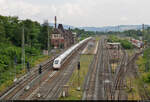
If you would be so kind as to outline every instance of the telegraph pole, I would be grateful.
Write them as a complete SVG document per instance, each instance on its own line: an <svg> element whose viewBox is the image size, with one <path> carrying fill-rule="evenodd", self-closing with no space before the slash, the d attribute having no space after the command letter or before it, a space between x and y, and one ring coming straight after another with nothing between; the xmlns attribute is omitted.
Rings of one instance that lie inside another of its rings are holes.
<svg viewBox="0 0 150 102"><path fill-rule="evenodd" d="M25 56L24 43L24 25L22 28L22 68L25 69Z"/></svg>
<svg viewBox="0 0 150 102"><path fill-rule="evenodd" d="M144 39L145 31L145 26L146 25L142 24L142 31L143 35L142 40L143 42L145 38Z"/></svg>
<svg viewBox="0 0 150 102"><path fill-rule="evenodd" d="M15 73L15 77L14 82L16 82L17 81L16 72L17 60L16 54L14 58L14 63Z"/></svg>
<svg viewBox="0 0 150 102"><path fill-rule="evenodd" d="M49 56L49 52L50 48L49 50L50 46L50 45L49 32L49 24L47 19L47 27L48 39L47 45L48 49L48 54Z"/></svg>
<svg viewBox="0 0 150 102"><path fill-rule="evenodd" d="M119 33L119 24L118 26L118 35Z"/></svg>
<svg viewBox="0 0 150 102"><path fill-rule="evenodd" d="M78 74L78 85L77 90L80 91L80 54L81 52L79 50L79 59L77 64Z"/></svg>

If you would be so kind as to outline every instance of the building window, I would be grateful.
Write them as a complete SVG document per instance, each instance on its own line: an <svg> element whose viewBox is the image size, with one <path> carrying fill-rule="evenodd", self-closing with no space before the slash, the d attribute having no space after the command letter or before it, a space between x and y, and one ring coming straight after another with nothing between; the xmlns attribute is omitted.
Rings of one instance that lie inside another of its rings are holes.
<svg viewBox="0 0 150 102"><path fill-rule="evenodd" d="M53 38L55 39L56 38L61 38L62 36L62 34L53 34Z"/></svg>

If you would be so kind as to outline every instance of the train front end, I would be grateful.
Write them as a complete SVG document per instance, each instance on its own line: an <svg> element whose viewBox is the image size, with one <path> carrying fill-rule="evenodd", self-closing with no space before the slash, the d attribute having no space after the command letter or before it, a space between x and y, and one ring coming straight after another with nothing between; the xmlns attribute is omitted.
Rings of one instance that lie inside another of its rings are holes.
<svg viewBox="0 0 150 102"><path fill-rule="evenodd" d="M58 58L54 60L53 65L53 69L60 69L61 68L60 59L59 60Z"/></svg>

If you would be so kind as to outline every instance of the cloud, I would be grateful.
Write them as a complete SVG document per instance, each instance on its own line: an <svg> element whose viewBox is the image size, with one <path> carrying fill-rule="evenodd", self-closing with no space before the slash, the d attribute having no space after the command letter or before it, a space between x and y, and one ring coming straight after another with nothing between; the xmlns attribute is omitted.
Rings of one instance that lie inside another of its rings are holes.
<svg viewBox="0 0 150 102"><path fill-rule="evenodd" d="M150 8L149 3L150 5L150 0L60 0L54 0L56 1L50 0L0 0L0 14L8 16L8 15L15 16L19 16L19 18L24 19L28 18L34 20L38 21L41 23L48 18L49 22L54 22L54 16L57 16L58 20L58 22L66 24L68 24L76 26L101 26L112 25L129 24L133 24L150 23L150 14L148 14Z"/></svg>
<svg viewBox="0 0 150 102"><path fill-rule="evenodd" d="M22 0L0 0L1 1L0 6L1 7L0 10L0 14L2 14L8 16L8 15L11 16L18 16L22 18L22 19L31 18L35 15L41 12L40 9L42 8L39 6L27 3Z"/></svg>
<svg viewBox="0 0 150 102"><path fill-rule="evenodd" d="M123 21L127 21L129 19L126 17L121 17L120 20Z"/></svg>

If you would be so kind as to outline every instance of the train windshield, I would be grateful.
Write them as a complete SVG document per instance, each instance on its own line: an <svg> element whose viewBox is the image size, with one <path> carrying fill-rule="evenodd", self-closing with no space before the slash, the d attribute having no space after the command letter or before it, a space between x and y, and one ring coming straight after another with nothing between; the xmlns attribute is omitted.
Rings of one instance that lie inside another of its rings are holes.
<svg viewBox="0 0 150 102"><path fill-rule="evenodd" d="M57 60L56 59L55 64L58 64L59 60Z"/></svg>

